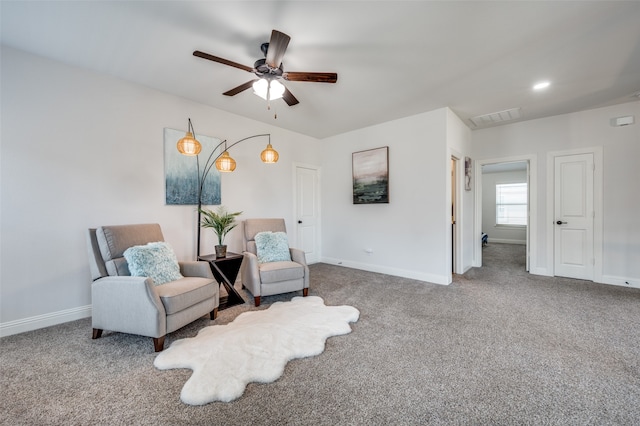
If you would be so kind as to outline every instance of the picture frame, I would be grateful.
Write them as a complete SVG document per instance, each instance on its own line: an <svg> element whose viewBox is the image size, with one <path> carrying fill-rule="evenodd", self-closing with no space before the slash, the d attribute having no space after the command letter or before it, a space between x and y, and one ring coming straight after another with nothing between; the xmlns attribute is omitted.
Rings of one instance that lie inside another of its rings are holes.
<svg viewBox="0 0 640 426"><path fill-rule="evenodd" d="M471 187L472 167L472 161L470 157L465 157L465 190L467 191L471 191Z"/></svg>
<svg viewBox="0 0 640 426"><path fill-rule="evenodd" d="M376 148L352 153L353 202L353 204L372 204L389 203L389 152L388 145L384 147Z"/></svg>
<svg viewBox="0 0 640 426"><path fill-rule="evenodd" d="M168 128L164 128L164 161L165 183L165 205L198 205L199 187L200 179L203 173L204 162L200 161L200 171L197 164L198 160L196 156L187 156L180 154L176 147L177 142L185 136L185 131ZM220 173L214 166L209 172L203 186L202 197L202 205L221 205L221 184ZM221 142L217 138L201 135L195 135L196 139L202 144L202 155L207 155Z"/></svg>

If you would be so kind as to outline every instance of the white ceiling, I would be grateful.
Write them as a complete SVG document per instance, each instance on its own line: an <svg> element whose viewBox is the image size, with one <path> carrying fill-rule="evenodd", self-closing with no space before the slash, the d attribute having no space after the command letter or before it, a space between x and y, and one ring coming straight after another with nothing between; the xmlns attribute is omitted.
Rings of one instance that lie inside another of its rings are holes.
<svg viewBox="0 0 640 426"><path fill-rule="evenodd" d="M520 107L521 121L638 100L633 94L640 91L640 2L524 1L256 1L103 1L1 1L1 43L15 48L138 83L260 121L320 138L448 106L473 128L468 118ZM272 28L292 36L283 63L286 71L338 72L338 83L284 82L301 103L289 108L282 100L274 101L270 112L265 102L248 90L234 97L222 96L224 92L255 77L248 72L192 56L196 49L249 66L262 56L260 44L268 41ZM552 85L544 92L531 91L532 85L546 78Z"/></svg>

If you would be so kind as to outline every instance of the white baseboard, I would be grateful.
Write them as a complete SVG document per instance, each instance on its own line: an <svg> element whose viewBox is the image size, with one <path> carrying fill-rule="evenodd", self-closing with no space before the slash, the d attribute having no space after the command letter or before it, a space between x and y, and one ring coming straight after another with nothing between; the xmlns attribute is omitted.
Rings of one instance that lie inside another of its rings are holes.
<svg viewBox="0 0 640 426"><path fill-rule="evenodd" d="M603 275L600 282L604 284L614 285L626 287L636 288L640 288L640 279L634 279L626 277L613 276L609 275Z"/></svg>
<svg viewBox="0 0 640 426"><path fill-rule="evenodd" d="M92 308L90 304L86 306L78 307L65 310L7 322L5 323L0 323L0 337L3 337L34 330L68 322L84 318L91 317L92 313Z"/></svg>
<svg viewBox="0 0 640 426"><path fill-rule="evenodd" d="M396 268L382 266L342 260L328 257L323 257L321 261L325 263L352 268L395 276L433 283L443 285L449 285L448 277L434 274L430 274Z"/></svg>
<svg viewBox="0 0 640 426"><path fill-rule="evenodd" d="M552 277L550 276L554 276L548 272L547 268L538 267L534 268L532 267L529 272L534 275L547 276Z"/></svg>
<svg viewBox="0 0 640 426"><path fill-rule="evenodd" d="M613 285L625 287L636 288L640 288L640 279L608 275L604 275L598 279L598 277L592 282L603 284ZM554 275L550 273L546 268L532 268L530 271L531 274L545 276L553 277Z"/></svg>

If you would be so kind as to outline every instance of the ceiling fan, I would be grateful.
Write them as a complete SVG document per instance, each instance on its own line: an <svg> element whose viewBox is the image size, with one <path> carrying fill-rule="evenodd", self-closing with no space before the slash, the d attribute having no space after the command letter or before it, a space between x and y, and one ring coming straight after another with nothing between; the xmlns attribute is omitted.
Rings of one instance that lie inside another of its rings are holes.
<svg viewBox="0 0 640 426"><path fill-rule="evenodd" d="M222 94L229 96L233 96L252 87L257 92L261 89L256 84L264 86L262 90L267 90L262 94L256 93L268 100L282 97L289 106L300 103L293 94L277 80L330 83L335 83L337 79L337 73L315 72L284 72L282 65L282 60L290 40L289 36L276 30L272 30L270 42L261 44L261 49L266 58L255 61L253 68L200 51L194 51L192 55L202 58L244 70L255 74L259 78L253 79Z"/></svg>

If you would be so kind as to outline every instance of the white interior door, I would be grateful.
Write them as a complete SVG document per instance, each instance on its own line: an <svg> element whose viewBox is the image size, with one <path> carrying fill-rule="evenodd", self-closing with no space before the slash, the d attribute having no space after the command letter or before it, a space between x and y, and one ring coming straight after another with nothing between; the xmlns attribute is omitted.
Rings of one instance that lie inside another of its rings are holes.
<svg viewBox="0 0 640 426"><path fill-rule="evenodd" d="M589 280L593 280L594 270L594 157L592 153L561 156L555 157L554 183L554 211L555 215L554 236L554 275Z"/></svg>
<svg viewBox="0 0 640 426"><path fill-rule="evenodd" d="M297 242L296 247L304 250L305 252L307 263L314 263L319 262L320 258L319 247L319 169L309 166L295 166L296 181L296 192L295 209L297 230L296 234Z"/></svg>

